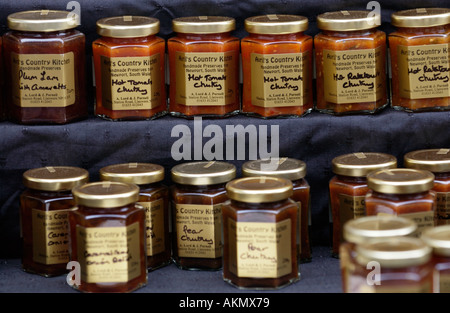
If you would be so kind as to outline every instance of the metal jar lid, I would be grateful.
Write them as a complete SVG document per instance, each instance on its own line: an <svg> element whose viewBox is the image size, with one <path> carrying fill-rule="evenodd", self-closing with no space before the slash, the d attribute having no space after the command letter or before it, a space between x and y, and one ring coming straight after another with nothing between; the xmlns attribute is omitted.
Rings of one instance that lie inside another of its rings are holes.
<svg viewBox="0 0 450 313"><path fill-rule="evenodd" d="M417 27L421 28L426 27L431 27L445 25L450 24L450 8L416 8L418 9L413 9L396 12L391 15L391 25L398 27L403 27L407 28L412 27Z"/></svg>
<svg viewBox="0 0 450 313"><path fill-rule="evenodd" d="M336 11L334 12L329 12L321 14L317 18L317 25L319 29L333 31L354 31L372 29L378 27L381 23L381 15L370 11Z"/></svg>
<svg viewBox="0 0 450 313"><path fill-rule="evenodd" d="M377 215L375 216L366 216L350 220L344 224L343 236L346 241L357 244L361 244L374 239L404 236L408 236L414 233L417 228L417 224L413 220L397 216L387 216Z"/></svg>
<svg viewBox="0 0 450 313"><path fill-rule="evenodd" d="M442 226L431 227L427 229L422 232L421 239L428 245L432 248L435 254L443 256L450 257L450 225L440 225Z"/></svg>
<svg viewBox="0 0 450 313"><path fill-rule="evenodd" d="M160 165L149 163L123 163L106 166L100 169L100 179L103 181L111 181L131 183L141 185L153 183L163 181L165 172L164 169L165 168Z"/></svg>
<svg viewBox="0 0 450 313"><path fill-rule="evenodd" d="M270 34L274 35L295 33L307 31L308 27L308 20L305 16L291 15L269 14L265 15L251 17L247 18L244 23L246 31L250 33L265 34Z"/></svg>
<svg viewBox="0 0 450 313"><path fill-rule="evenodd" d="M377 239L377 240L362 244L356 246L356 259L358 263L365 266L370 262L374 261L379 263L381 267L392 268L398 268L423 265L430 260L432 249L425 242L418 238L412 237L397 237L391 238Z"/></svg>
<svg viewBox="0 0 450 313"><path fill-rule="evenodd" d="M137 185L128 183L104 181L102 182L95 182L76 187L72 191L72 192L76 205L82 205L91 208L111 208L125 206L138 201L139 195L139 188Z"/></svg>
<svg viewBox="0 0 450 313"><path fill-rule="evenodd" d="M283 178L269 177L262 176L258 177L250 177L240 178L227 183L226 188L228 198L241 202L252 203L263 203L274 202L287 199L293 194L293 186L291 181Z"/></svg>
<svg viewBox="0 0 450 313"><path fill-rule="evenodd" d="M73 29L79 25L79 16L73 12L50 10L37 10L35 11L28 11L18 12L11 14L7 17L7 24L10 29L19 31L40 32L49 32Z"/></svg>
<svg viewBox="0 0 450 313"><path fill-rule="evenodd" d="M236 168L233 164L219 161L200 161L198 162L193 162L185 163L174 166L171 170L172 181L179 184L192 185L211 185L225 183L229 182L236 177Z"/></svg>
<svg viewBox="0 0 450 313"><path fill-rule="evenodd" d="M181 33L204 34L209 34L230 32L235 29L235 19L230 17L216 16L193 16L189 17L184 17L176 18L172 20L172 27L174 32Z"/></svg>
<svg viewBox="0 0 450 313"><path fill-rule="evenodd" d="M433 188L435 178L434 174L428 171L402 168L390 169L370 173L367 177L367 182L368 188L380 193L393 194L407 194L418 193L428 191Z"/></svg>
<svg viewBox="0 0 450 313"><path fill-rule="evenodd" d="M300 160L285 157L285 158L274 159L268 160L254 160L246 162L242 165L242 175L246 177L261 176L265 176L278 177L288 179L292 181L304 178L306 175L306 163Z"/></svg>
<svg viewBox="0 0 450 313"><path fill-rule="evenodd" d="M141 16L117 16L113 17L103 18L97 21L97 33L102 36L118 38L127 38L144 37L156 34L160 31L160 21L156 18Z"/></svg>
<svg viewBox="0 0 450 313"><path fill-rule="evenodd" d="M428 149L424 150L420 150L414 151L407 153L404 157L404 161L405 167L410 168L425 170L436 173L450 172L450 149Z"/></svg>
<svg viewBox="0 0 450 313"><path fill-rule="evenodd" d="M332 169L335 174L339 175L355 177L365 177L371 172L384 169L397 168L397 160L395 156L389 154L373 152L356 152L335 157L332 161Z"/></svg>
<svg viewBox="0 0 450 313"><path fill-rule="evenodd" d="M64 166L50 166L27 170L23 175L23 182L26 187L37 190L48 191L65 191L70 190L75 187L87 183L89 180L89 172L86 170L78 167Z"/></svg>

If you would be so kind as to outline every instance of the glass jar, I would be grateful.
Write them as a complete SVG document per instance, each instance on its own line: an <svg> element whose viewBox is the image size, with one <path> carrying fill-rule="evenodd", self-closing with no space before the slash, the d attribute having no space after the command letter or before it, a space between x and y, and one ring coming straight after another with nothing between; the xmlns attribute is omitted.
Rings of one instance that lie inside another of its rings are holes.
<svg viewBox="0 0 450 313"><path fill-rule="evenodd" d="M379 239L392 238L403 236L411 236L417 230L417 224L412 220L392 215L390 216L386 215L380 216L366 216L356 219L349 220L344 224L343 235L344 242L341 243L339 250L341 274L343 291L349 293L357 290L358 286L353 285L358 282L352 275L357 265L356 260L356 246L362 244Z"/></svg>
<svg viewBox="0 0 450 313"><path fill-rule="evenodd" d="M450 8L421 8L396 12L392 15L391 22L397 29L388 36L390 48L392 75L392 108L409 112L446 110L450 109L450 83L449 79L450 59L448 48L450 41Z"/></svg>
<svg viewBox="0 0 450 313"><path fill-rule="evenodd" d="M76 280L71 283L72 287L82 292L100 292L117 293L130 292L146 285L147 281L145 234L145 209L135 203L139 200L139 188L133 184L117 182L104 181L90 183L74 188L72 192L77 206L76 210L71 211L70 218L71 240L71 261L79 262L80 270L80 284L76 285Z"/></svg>
<svg viewBox="0 0 450 313"><path fill-rule="evenodd" d="M259 176L236 179L226 185L227 193L230 200L222 209L223 217L224 247L224 255L223 280L240 289L277 289L291 284L299 280L300 275L298 267L296 237L298 207L294 201L288 198L292 196L292 181L283 178Z"/></svg>
<svg viewBox="0 0 450 313"><path fill-rule="evenodd" d="M339 257L339 248L340 244L343 240L343 225L349 220L365 216L365 195L369 190L366 177L370 172L383 169L394 168L398 165L395 157L389 154L373 152L358 152L343 155L336 157L332 160L332 169L335 175L329 182L329 189L330 211L332 222L332 257Z"/></svg>
<svg viewBox="0 0 450 313"><path fill-rule="evenodd" d="M293 187L293 192L291 199L296 202L298 206L297 224L297 238L298 260L302 263L310 262L312 259L309 231L309 226L311 223L310 200L310 186L305 178L306 174L306 163L300 160L289 158L282 158L278 159L249 161L243 164L241 171L243 177L266 176L284 178L292 181Z"/></svg>
<svg viewBox="0 0 450 313"><path fill-rule="evenodd" d="M362 244L356 246L356 265L352 275L354 279L354 289L350 292L357 293L433 293L433 273L431 261L431 248L424 243L421 239L410 237L397 237L395 238L387 238Z"/></svg>
<svg viewBox="0 0 450 313"><path fill-rule="evenodd" d="M20 12L9 15L7 20L10 31L3 35L4 58L5 62L8 118L15 122L25 124L63 124L87 117L88 113L86 100L85 53L85 38L84 34L75 29L79 24L79 17L72 12L42 10Z"/></svg>
<svg viewBox="0 0 450 313"><path fill-rule="evenodd" d="M87 183L89 179L89 173L85 170L77 167L61 166L46 167L27 170L23 175L23 183L26 188L20 195L20 224L22 243L22 267L24 271L48 277L61 275L67 273L66 266L69 261L69 212L75 205L71 191L73 187Z"/></svg>
<svg viewBox="0 0 450 313"><path fill-rule="evenodd" d="M222 230L222 206L228 199L225 188L225 184L236 177L236 167L232 164L226 162L210 161L201 161L180 164L173 167L171 171L172 180L174 184L171 188L172 210L172 217L173 225L172 229L173 245L172 253L174 262L180 269L191 270L220 270L222 266L223 245Z"/></svg>
<svg viewBox="0 0 450 313"><path fill-rule="evenodd" d="M402 168L397 169L389 169L370 173L367 177L367 183L370 190L366 195L365 200L366 212L367 216L376 215L390 214L412 219L417 223L418 227L415 236L420 236L421 232L426 228L435 226L435 221L434 217L435 213L436 199L435 193L431 190L434 184L434 176L430 171Z"/></svg>
<svg viewBox="0 0 450 313"><path fill-rule="evenodd" d="M381 24L381 15L367 11L339 11L326 13L317 16L317 25L322 32L315 36L317 99L316 109L321 112L338 115L349 114L361 114L374 113L385 107L388 103L387 90L386 57L386 34L376 28Z"/></svg>
<svg viewBox="0 0 450 313"><path fill-rule="evenodd" d="M443 225L425 230L422 234L421 239L429 246L433 249L432 257L432 261L434 268L434 293L450 293L450 225Z"/></svg>
<svg viewBox="0 0 450 313"><path fill-rule="evenodd" d="M239 113L240 107L239 82L239 59L240 43L239 38L230 35L235 28L235 19L227 17L208 16L179 17L172 21L173 31L177 34L168 40L168 48L170 71L170 93L169 110L172 115L180 117L191 118L195 116L214 117L225 117Z"/></svg>
<svg viewBox="0 0 450 313"><path fill-rule="evenodd" d="M450 224L450 149L426 149L424 150L411 151L404 156L404 161L405 167L423 170L427 170L431 172L435 175L434 185L432 189L436 194L436 208L435 225L441 225Z"/></svg>
<svg viewBox="0 0 450 313"><path fill-rule="evenodd" d="M304 33L308 28L308 18L301 16L272 14L252 17L245 20L245 28L249 35L241 40L243 80L242 112L253 116L266 118L292 116L302 116L310 112L313 107L313 97L312 74L313 42L312 37Z"/></svg>
<svg viewBox="0 0 450 313"><path fill-rule="evenodd" d="M112 120L141 120L157 118L167 113L167 107L165 85L165 40L156 36L160 28L160 23L158 19L140 16L121 16L104 18L97 21L97 32L101 37L94 41L92 45L95 70L96 92L96 99L95 112L97 116Z"/></svg>
<svg viewBox="0 0 450 313"><path fill-rule="evenodd" d="M145 208L146 216L146 241L147 269L152 270L171 264L171 248L169 218L169 202L168 187L163 184L165 176L165 171L163 167L157 164L145 163L124 163L120 164L110 165L100 169L100 179L103 181L113 181L137 184L140 190L138 204Z"/></svg>

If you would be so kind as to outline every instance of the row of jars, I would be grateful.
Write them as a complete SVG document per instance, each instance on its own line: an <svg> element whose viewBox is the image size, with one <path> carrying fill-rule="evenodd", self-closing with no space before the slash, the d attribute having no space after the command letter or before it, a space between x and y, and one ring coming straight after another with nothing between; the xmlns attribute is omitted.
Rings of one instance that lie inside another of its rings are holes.
<svg viewBox="0 0 450 313"><path fill-rule="evenodd" d="M157 36L159 29L159 19L139 16L126 16L103 18L97 22L97 31L100 37L92 43L96 91L95 115L112 120L153 119L165 114L190 118L194 116L224 117L240 113L265 118L289 116L302 116L314 109L330 114L375 113L389 104L389 97L394 108L410 111L450 109L449 55L448 48L450 40L450 9L438 8L403 10L393 14L391 22L398 29L388 36L377 28L381 23L381 15L366 11L342 11L325 13L317 17L317 24L321 32L313 38L305 33L308 28L308 19L301 16L271 14L246 18L245 28L249 35L241 40L231 34L235 29L235 21L232 17L200 16L177 18L172 21L174 36L167 41L170 87L167 105L165 74L166 41ZM24 123L65 123L87 116L86 91L84 70L85 60L85 36L75 29L78 24L77 16L72 13L45 10L13 13L7 18L10 31L3 36L8 114L13 121ZM391 98L388 96L387 71L390 67L392 74ZM387 64L387 41L389 41L391 65ZM240 73L242 60L242 99L239 85ZM315 93L313 86L314 74L317 82Z"/></svg>
<svg viewBox="0 0 450 313"><path fill-rule="evenodd" d="M174 262L181 270L223 270L223 279L238 288L273 289L288 285L300 279L299 263L311 261L311 250L308 233L309 217L309 186L304 177L306 173L305 162L284 157L273 164L263 160L249 161L242 166L243 178L236 178L236 167L228 162L193 162L176 165L171 170L171 179L174 184L169 188L164 185L164 168L160 165L145 163L129 163L106 166L100 170L100 182L89 182L89 174L84 168L62 166L31 169L22 174L26 189L21 196L21 234L23 241L22 267L25 271L46 276L64 275L69 260L78 262L80 271L78 285L74 274L72 287L84 292L129 292L147 284L147 273Z"/></svg>

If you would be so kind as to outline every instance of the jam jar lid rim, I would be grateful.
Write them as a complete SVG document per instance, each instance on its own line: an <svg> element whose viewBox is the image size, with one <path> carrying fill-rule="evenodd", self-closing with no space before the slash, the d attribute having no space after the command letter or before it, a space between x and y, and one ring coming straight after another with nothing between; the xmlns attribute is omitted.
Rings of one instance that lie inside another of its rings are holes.
<svg viewBox="0 0 450 313"><path fill-rule="evenodd" d="M450 8L418 8L416 9L412 9L395 12L391 15L391 24L396 27L403 27L407 28L412 27L427 27L440 26L450 24ZM426 14L427 10L431 11L430 14ZM421 14L420 10L427 15ZM417 14L411 14L415 12Z"/></svg>
<svg viewBox="0 0 450 313"><path fill-rule="evenodd" d="M244 177L233 180L229 182L226 186L227 195L229 199L241 202L250 203L265 203L274 202L278 201L285 200L291 197L293 193L293 187L292 183L289 179L267 176L256 176L254 177ZM256 189L244 189L236 188L234 185L247 181L251 181L254 180L273 180L282 184L276 188L255 190Z"/></svg>
<svg viewBox="0 0 450 313"><path fill-rule="evenodd" d="M267 176L280 177L288 179L293 181L304 178L307 172L306 167L306 163L300 160L292 158L278 158L281 160L285 160L282 164L286 164L286 160L293 167L287 169L265 170L252 168L251 166L267 161L271 162L272 161L259 159L248 161L243 164L241 168L242 175L247 177L256 176Z"/></svg>
<svg viewBox="0 0 450 313"><path fill-rule="evenodd" d="M394 169L388 169L372 172L367 175L367 182L368 188L380 193L395 194L408 194L424 192L433 189L435 176L430 171L406 168L396 168ZM390 177L394 175L396 171L399 175L406 174L406 176L397 176L398 180L388 180L378 177L386 173ZM407 174L411 173L422 176L414 179L408 179Z"/></svg>
<svg viewBox="0 0 450 313"><path fill-rule="evenodd" d="M30 169L24 172L22 176L23 183L26 187L37 190L46 191L65 191L70 190L75 187L81 184L87 183L89 180L89 172L83 168L71 166L48 166L38 168ZM73 174L65 177L56 178L42 177L31 176L32 174L44 171L46 170L50 172L54 172L60 170L68 170Z"/></svg>
<svg viewBox="0 0 450 313"><path fill-rule="evenodd" d="M148 184L162 181L165 177L165 170L163 166L157 164L149 163L120 163L106 166L100 169L99 174L102 181L106 180L113 181L132 183L139 185ZM142 168L142 171L134 171L127 172L126 170L127 166L135 168ZM153 167L153 170L148 169ZM114 171L115 168L119 171Z"/></svg>
<svg viewBox="0 0 450 313"><path fill-rule="evenodd" d="M180 184L200 186L207 185L212 185L226 183L230 181L236 177L236 166L230 163L221 161L199 161L197 162L192 162L182 163L174 166L171 170L171 177L173 182ZM189 167L206 168L211 168L214 164L218 164L220 170L215 172L210 172L206 171L202 172L197 171L195 172L191 172L183 171L183 168Z"/></svg>
<svg viewBox="0 0 450 313"><path fill-rule="evenodd" d="M93 182L78 186L72 189L72 192L76 206L81 205L93 208L107 208L124 206L138 201L140 188L135 184L120 182L102 181L104 182ZM83 191L87 188L101 186L108 189L111 185L118 185L124 187L129 190L123 191L119 193L107 194L109 193L101 194L90 194Z"/></svg>
<svg viewBox="0 0 450 313"><path fill-rule="evenodd" d="M221 16L190 16L188 17L182 17L176 18L172 20L172 28L174 32L179 33L207 34L222 33L230 32L236 29L236 24L235 19L231 17Z"/></svg>
<svg viewBox="0 0 450 313"><path fill-rule="evenodd" d="M317 27L322 30L337 31L353 31L373 29L381 25L381 15L377 13L373 13L372 11L356 10L343 11L326 12L317 16ZM365 17L360 16L365 14Z"/></svg>
<svg viewBox="0 0 450 313"><path fill-rule="evenodd" d="M288 34L302 32L307 30L309 25L309 21L306 17L298 15L278 14L268 14L266 15L262 15L250 17L245 19L244 24L245 28L248 33L279 35L284 34ZM276 19L270 17L272 16L276 17ZM265 17L268 20L264 20Z"/></svg>
<svg viewBox="0 0 450 313"><path fill-rule="evenodd" d="M351 153L338 156L332 159L332 170L334 174L353 177L365 177L371 172L384 169L393 168L397 168L397 158L394 156L389 154L376 152L359 152L355 153ZM365 164L350 164L343 161L354 156L355 158L360 159L359 155L364 155L365 159L368 156L377 156L385 158L382 162L372 162Z"/></svg>
<svg viewBox="0 0 450 313"><path fill-rule="evenodd" d="M7 18L8 28L18 31L41 32L51 32L72 29L79 26L79 15L73 12L58 10L31 10L29 11L23 11L10 14ZM32 14L36 14L36 16L49 16L49 14L56 14L55 18L46 19L26 18L25 14L31 16ZM24 15L22 19L20 15Z"/></svg>
<svg viewBox="0 0 450 313"><path fill-rule="evenodd" d="M439 173L446 172L450 172L450 154L448 154L448 158L439 158L431 159L431 157L444 154L439 154L439 152L445 150L445 154L446 156L450 149L425 149L423 150L418 150L409 152L405 154L404 159L405 167L419 169L427 170L433 172ZM416 155L423 155L423 158L419 156Z"/></svg>
<svg viewBox="0 0 450 313"><path fill-rule="evenodd" d="M100 19L96 22L97 34L107 37L120 38L127 38L144 37L156 34L160 31L160 23L159 19L153 17L125 15L126 16L118 16L108 17ZM138 20L144 21L147 23L132 24L133 19ZM121 20L127 23L126 19L130 19L130 24L121 24L117 22Z"/></svg>
<svg viewBox="0 0 450 313"><path fill-rule="evenodd" d="M431 227L426 229L422 232L421 239L430 246L441 254L445 254L446 256L450 256L450 225L441 225L439 226ZM449 234L448 239L443 239L439 237L440 232L441 233Z"/></svg>

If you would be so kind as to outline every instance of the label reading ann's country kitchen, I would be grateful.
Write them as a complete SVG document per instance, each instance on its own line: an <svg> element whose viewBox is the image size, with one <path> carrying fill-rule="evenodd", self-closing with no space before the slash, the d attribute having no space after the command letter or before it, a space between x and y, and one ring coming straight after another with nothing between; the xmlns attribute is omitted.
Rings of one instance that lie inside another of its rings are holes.
<svg viewBox="0 0 450 313"><path fill-rule="evenodd" d="M340 222L341 226L342 226L349 220L365 216L365 196L351 196L343 194L339 194L339 204L340 202L339 210L339 214ZM341 241L343 241L343 226L341 228Z"/></svg>
<svg viewBox="0 0 450 313"><path fill-rule="evenodd" d="M399 46L397 51L399 83L399 93L401 97L409 99L424 99L431 98L450 97L450 53L449 44L430 44L432 45L412 46Z"/></svg>
<svg viewBox="0 0 450 313"><path fill-rule="evenodd" d="M308 101L311 92L309 83L310 79L311 54L307 52L303 53L277 54L263 54L251 53L251 86L252 104L257 106L266 107L274 107L301 106Z"/></svg>
<svg viewBox="0 0 450 313"><path fill-rule="evenodd" d="M132 279L138 277L141 273L141 269L140 246L142 242L141 236L139 232L139 223L137 222L125 227L84 227L77 225L76 233L77 239L77 250L78 258L81 268L81 276L82 280L88 283L100 283L127 282Z"/></svg>
<svg viewBox="0 0 450 313"><path fill-rule="evenodd" d="M385 64L383 61L384 54L381 48L375 49L352 50L340 51L324 50L323 55L324 95L327 102L339 104L344 103L352 103L375 102L381 99L385 92Z"/></svg>
<svg viewBox="0 0 450 313"><path fill-rule="evenodd" d="M187 106L222 106L231 104L236 101L236 94L238 91L237 78L238 56L236 52L214 53L189 53L177 52L175 65L176 67L176 101Z"/></svg>
<svg viewBox="0 0 450 313"><path fill-rule="evenodd" d="M101 56L102 94L102 105L107 108L113 110L147 110L155 108L161 104L161 65L160 55L156 54L148 57L110 57Z"/></svg>
<svg viewBox="0 0 450 313"><path fill-rule="evenodd" d="M222 237L222 225L221 210L222 204L211 205L175 204L175 215L176 235L178 256L183 257L208 258L217 258L222 256L222 250L223 246Z"/></svg>
<svg viewBox="0 0 450 313"><path fill-rule="evenodd" d="M145 208L146 214L146 232L147 254L149 256L155 255L160 253L164 251L165 247L165 233L164 208L164 199L160 199L150 202L137 202Z"/></svg>
<svg viewBox="0 0 450 313"><path fill-rule="evenodd" d="M450 192L437 192L436 195L436 199L437 221L437 225L443 225L450 224Z"/></svg>
<svg viewBox="0 0 450 313"><path fill-rule="evenodd" d="M15 105L22 107L65 107L75 103L76 96L75 89L74 56L73 52L62 54L20 54L12 53L12 70L13 100Z"/></svg>

